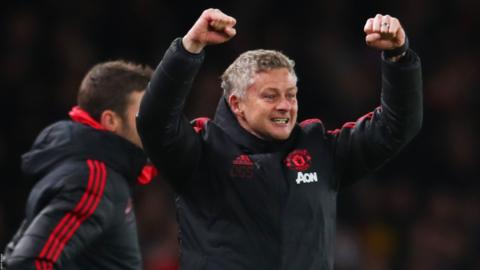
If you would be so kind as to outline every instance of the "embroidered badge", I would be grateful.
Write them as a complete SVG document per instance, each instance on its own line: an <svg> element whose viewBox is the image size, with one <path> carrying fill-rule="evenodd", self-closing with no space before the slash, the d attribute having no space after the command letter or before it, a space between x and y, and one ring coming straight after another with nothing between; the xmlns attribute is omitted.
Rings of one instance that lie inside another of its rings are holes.
<svg viewBox="0 0 480 270"><path fill-rule="evenodd" d="M284 162L287 167L292 170L300 171L304 171L310 168L311 162L311 157L307 150L303 149L301 150L295 150L288 155Z"/></svg>
<svg viewBox="0 0 480 270"><path fill-rule="evenodd" d="M254 165L250 158L246 155L245 154L237 157L232 163L233 165L230 173L232 177L251 178L253 175L253 165Z"/></svg>

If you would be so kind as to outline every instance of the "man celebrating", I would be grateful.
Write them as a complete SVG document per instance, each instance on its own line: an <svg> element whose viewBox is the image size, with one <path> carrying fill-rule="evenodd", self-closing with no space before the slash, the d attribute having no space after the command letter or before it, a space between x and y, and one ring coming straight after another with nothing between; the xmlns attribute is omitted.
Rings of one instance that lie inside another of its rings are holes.
<svg viewBox="0 0 480 270"><path fill-rule="evenodd" d="M29 196L26 208L26 218L6 250L6 265L9 270L24 269L46 270L53 269L142 269L135 218L131 199L133 186L137 180L145 181L151 167L145 167L147 159L141 148L141 142L136 129L135 116L145 89L152 74L151 68L121 61L113 61L96 65L85 76L78 92L78 106L73 108L70 114L72 121L60 121L46 128L37 138L31 150L23 156L22 167L24 173L33 176L37 182Z"/></svg>
<svg viewBox="0 0 480 270"><path fill-rule="evenodd" d="M280 52L268 50L254 50L243 53L228 67L222 77L223 96L213 120L197 119L192 126L182 114L183 107L196 74L202 63L206 45L226 42L236 34L235 19L213 8L204 12L185 36L174 41L154 73L150 84L142 101L137 121L139 133L147 153L177 192L178 217L181 231L181 269L236 270L254 269L263 270L333 269L336 204L337 194L339 190L360 177L372 172L397 153L420 130L422 115L422 84L419 58L409 49L404 30L396 18L380 15L368 20L365 25L366 41L369 46L382 50L382 92L381 105L372 112L336 130L326 131L318 118L297 123L297 81L293 61Z"/></svg>

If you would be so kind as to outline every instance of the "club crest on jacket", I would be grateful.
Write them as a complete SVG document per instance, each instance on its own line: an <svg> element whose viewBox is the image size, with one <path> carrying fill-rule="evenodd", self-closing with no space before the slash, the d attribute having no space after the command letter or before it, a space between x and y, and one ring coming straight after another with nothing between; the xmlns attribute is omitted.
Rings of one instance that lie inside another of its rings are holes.
<svg viewBox="0 0 480 270"><path fill-rule="evenodd" d="M301 149L299 150L295 150L290 153L289 153L284 162L287 167L292 170L299 171L304 171L310 168L311 162L311 157L307 150L305 149Z"/></svg>

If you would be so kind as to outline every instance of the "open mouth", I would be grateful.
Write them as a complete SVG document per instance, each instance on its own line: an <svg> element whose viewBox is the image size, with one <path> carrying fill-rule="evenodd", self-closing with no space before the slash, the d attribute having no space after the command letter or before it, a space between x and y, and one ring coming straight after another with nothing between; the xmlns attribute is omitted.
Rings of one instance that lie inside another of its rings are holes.
<svg viewBox="0 0 480 270"><path fill-rule="evenodd" d="M289 118L272 118L272 120L274 123L281 124L287 124L289 122Z"/></svg>

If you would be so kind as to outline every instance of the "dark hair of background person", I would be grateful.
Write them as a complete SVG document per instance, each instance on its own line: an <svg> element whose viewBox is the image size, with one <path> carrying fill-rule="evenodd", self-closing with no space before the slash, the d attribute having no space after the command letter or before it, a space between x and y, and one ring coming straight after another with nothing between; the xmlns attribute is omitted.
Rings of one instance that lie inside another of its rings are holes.
<svg viewBox="0 0 480 270"><path fill-rule="evenodd" d="M149 67L126 62L121 60L99 63L93 67L86 75L81 83L77 97L77 102L79 106L90 114L95 120L99 120L102 112L108 109L113 111L125 118L125 111L128 104L128 97L130 93L144 91L147 85L153 72Z"/></svg>

